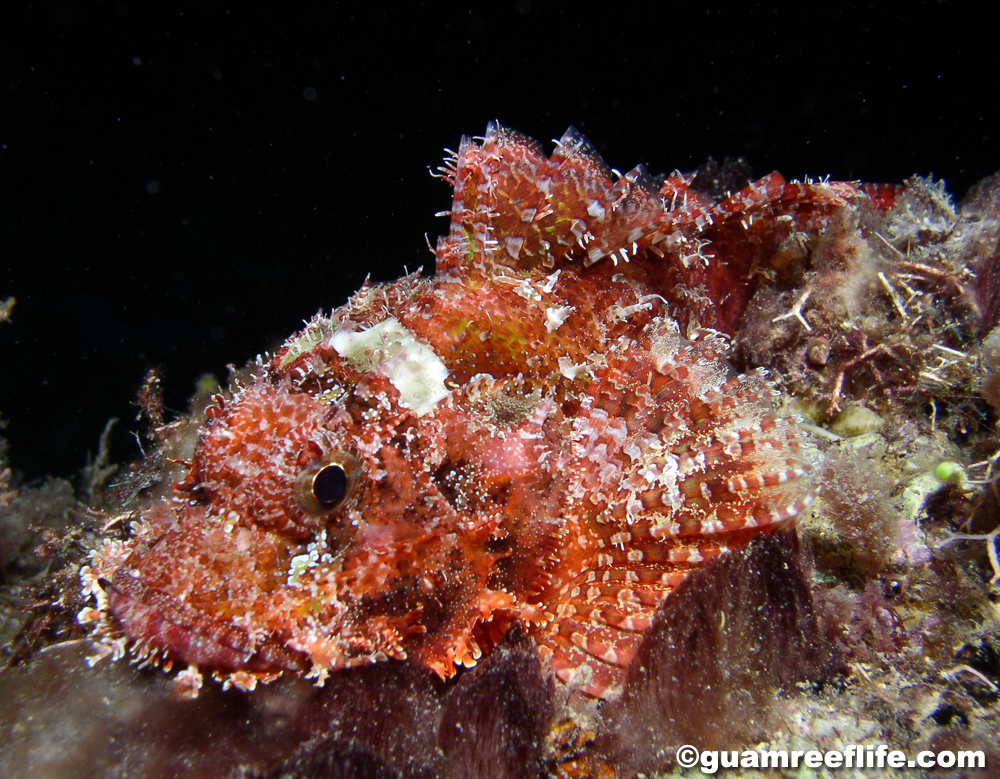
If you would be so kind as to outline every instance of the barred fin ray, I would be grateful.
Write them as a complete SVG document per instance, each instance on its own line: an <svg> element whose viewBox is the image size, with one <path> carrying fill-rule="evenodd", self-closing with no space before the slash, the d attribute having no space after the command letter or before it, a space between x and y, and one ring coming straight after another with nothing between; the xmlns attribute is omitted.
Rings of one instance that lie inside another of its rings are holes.
<svg viewBox="0 0 1000 779"><path fill-rule="evenodd" d="M594 698L603 699L612 697L617 689L621 678L621 669L601 663L593 663L591 656L559 634L548 634L539 638L538 643L539 653L543 660L547 661L559 679L568 684L578 684L583 693Z"/></svg>
<svg viewBox="0 0 1000 779"><path fill-rule="evenodd" d="M577 623L565 622L552 627L538 638L539 654L548 661L558 678L569 684L579 684L583 693L596 698L608 698L613 696L621 681L624 670L632 659L641 640L641 635L617 631L617 641L608 636L609 644L600 639L600 626L583 626Z"/></svg>

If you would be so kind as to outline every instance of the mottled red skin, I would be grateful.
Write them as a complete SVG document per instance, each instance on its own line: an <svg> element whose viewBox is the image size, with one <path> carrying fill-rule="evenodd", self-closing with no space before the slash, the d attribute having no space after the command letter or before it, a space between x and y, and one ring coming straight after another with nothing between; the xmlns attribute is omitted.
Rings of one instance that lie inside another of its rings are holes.
<svg viewBox="0 0 1000 779"><path fill-rule="evenodd" d="M558 675L597 697L613 692L659 602L693 569L723 550L790 521L812 500L798 430L792 420L774 420L765 384L757 376L731 377L722 338L691 326L693 321L730 330L749 294L737 277L796 229L811 229L858 192L847 185L786 185L777 174L719 204L688 191L678 175L656 190L640 169L613 183L600 160L572 130L549 159L528 139L492 124L482 145L465 140L444 176L456 186L451 233L438 244L436 276L364 288L330 318L318 317L259 368L251 382L210 409L186 477L176 485L169 521L146 530L111 576L110 611L139 646L229 677L237 684L287 671L323 677L329 669L391 657L412 657L446 677L490 649L514 622L522 622ZM319 517L303 509L295 480L340 451L361 463L355 491L344 505ZM448 377L426 405L405 376L442 366ZM350 350L343 344L377 326L383 346ZM712 262L690 259L697 238ZM681 317L683 337L669 316Z"/></svg>

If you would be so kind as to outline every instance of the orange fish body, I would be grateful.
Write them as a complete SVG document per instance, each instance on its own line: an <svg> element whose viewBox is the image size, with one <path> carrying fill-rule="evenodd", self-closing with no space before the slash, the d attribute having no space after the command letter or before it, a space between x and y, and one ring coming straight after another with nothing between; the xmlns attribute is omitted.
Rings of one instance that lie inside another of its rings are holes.
<svg viewBox="0 0 1000 779"><path fill-rule="evenodd" d="M187 475L175 485L173 500L147 510L139 533L114 555L97 553L84 578L140 653L187 663L200 684L200 668L244 689L289 671L321 679L334 669L391 658L411 658L446 676L477 661L515 623L522 623L558 676L598 698L612 694L660 602L690 571L721 552L793 520L810 502L808 453L795 420L775 418L761 372L736 377L726 361L727 340L714 331L676 325L675 274L690 269L705 291L719 285L719 259L692 253L708 241L724 248L751 230L754 215L772 231L841 204L849 185L786 185L776 174L719 203L688 190L678 174L657 188L640 167L613 183L603 163L575 131L567 132L549 159L528 139L493 123L480 143L465 139L444 175L455 187L450 233L437 244L435 276L364 287L330 317L318 316L257 370L252 380L209 408Z"/></svg>

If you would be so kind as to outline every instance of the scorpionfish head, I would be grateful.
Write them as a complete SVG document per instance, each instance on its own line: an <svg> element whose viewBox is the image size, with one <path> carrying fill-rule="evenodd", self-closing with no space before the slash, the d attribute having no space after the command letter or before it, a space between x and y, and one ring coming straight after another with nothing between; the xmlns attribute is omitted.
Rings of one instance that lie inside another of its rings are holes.
<svg viewBox="0 0 1000 779"><path fill-rule="evenodd" d="M543 585L538 563L552 550L553 533L535 518L557 516L561 477L557 462L567 456L569 434L558 405L518 379L495 380L485 374L451 389L444 385L448 371L430 348L391 317L359 332L352 324L312 336L308 351L293 343L229 400L218 396L200 433L187 476L176 484L171 512L153 511L149 523L160 517L156 541L138 547L111 580L111 608L131 637L159 649L163 655L228 674L238 685L255 676L311 668L320 676L330 669L386 657L414 656L443 675L474 661L503 634L514 617L525 618L524 602Z"/></svg>

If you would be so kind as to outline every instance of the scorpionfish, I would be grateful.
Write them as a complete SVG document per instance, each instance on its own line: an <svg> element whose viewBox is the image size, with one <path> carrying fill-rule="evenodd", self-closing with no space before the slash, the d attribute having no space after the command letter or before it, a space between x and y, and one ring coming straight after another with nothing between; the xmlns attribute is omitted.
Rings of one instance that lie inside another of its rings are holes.
<svg viewBox="0 0 1000 779"><path fill-rule="evenodd" d="M853 185L787 183L775 173L727 197L698 194L680 173L654 180L642 167L614 176L583 137L571 127L548 157L535 141L493 122L483 138L464 139L439 173L454 187L449 233L436 244L434 276L409 275L393 283L366 285L330 316L318 315L271 356L258 359L251 378L214 398L171 496L144 508L131 539L97 549L82 579L99 606L81 617L102 622L106 644L159 663L188 664L179 679L196 693L204 672L245 690L289 672L323 681L333 670L393 658L409 658L447 677L475 663L519 623L558 678L595 698L613 696L660 603L689 573L719 554L792 522L812 501L810 446L796 419L777 417L763 370L738 376L728 363L724 324L743 294L731 268L844 202Z"/></svg>

